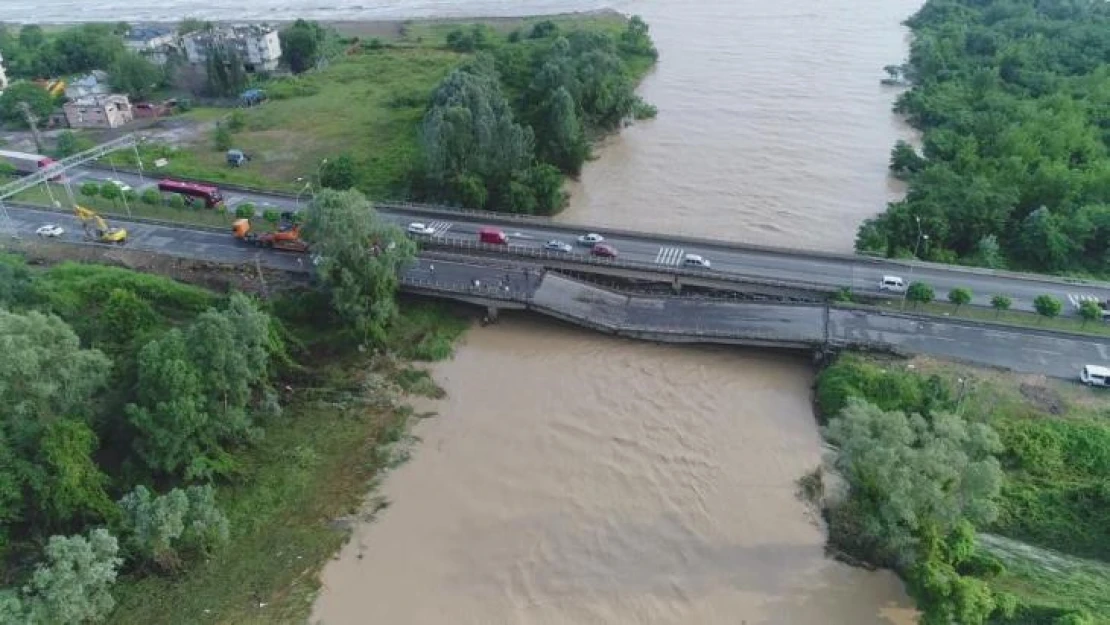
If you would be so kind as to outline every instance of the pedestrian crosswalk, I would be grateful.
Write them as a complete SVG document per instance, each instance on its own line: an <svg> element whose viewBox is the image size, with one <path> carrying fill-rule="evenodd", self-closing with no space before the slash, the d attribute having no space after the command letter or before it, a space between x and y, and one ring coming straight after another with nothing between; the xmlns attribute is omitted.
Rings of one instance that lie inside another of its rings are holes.
<svg viewBox="0 0 1110 625"><path fill-rule="evenodd" d="M1098 304L1101 301L1098 297L1086 294L1082 294L1068 293L1067 297L1072 307L1078 309L1084 301L1093 301Z"/></svg>
<svg viewBox="0 0 1110 625"><path fill-rule="evenodd" d="M655 259L655 263L666 265L678 265L684 256L684 248L668 247L661 247Z"/></svg>
<svg viewBox="0 0 1110 625"><path fill-rule="evenodd" d="M435 231L433 236L442 236L453 227L453 223L449 221L438 220L427 222L427 226L431 228Z"/></svg>

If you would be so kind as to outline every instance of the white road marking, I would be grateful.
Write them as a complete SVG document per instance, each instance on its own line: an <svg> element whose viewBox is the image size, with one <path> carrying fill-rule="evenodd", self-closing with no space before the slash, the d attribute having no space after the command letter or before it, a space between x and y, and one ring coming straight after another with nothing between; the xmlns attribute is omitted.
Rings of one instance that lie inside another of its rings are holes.
<svg viewBox="0 0 1110 625"><path fill-rule="evenodd" d="M453 227L453 223L448 221L436 220L428 223L427 226L434 230L433 236L442 236Z"/></svg>
<svg viewBox="0 0 1110 625"><path fill-rule="evenodd" d="M655 259L655 263L667 265L677 265L684 255L684 248L668 247L661 247Z"/></svg>

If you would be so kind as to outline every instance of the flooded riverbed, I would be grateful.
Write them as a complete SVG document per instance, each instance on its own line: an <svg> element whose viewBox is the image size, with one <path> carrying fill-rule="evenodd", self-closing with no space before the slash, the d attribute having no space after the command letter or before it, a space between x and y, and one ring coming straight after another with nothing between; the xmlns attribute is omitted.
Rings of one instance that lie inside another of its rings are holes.
<svg viewBox="0 0 1110 625"><path fill-rule="evenodd" d="M374 522L360 526L337 560L328 565L313 619L330 625L366 623L489 624L757 623L878 625L911 622L907 599L893 574L855 569L823 558L824 534L807 507L795 497L795 480L820 462L820 441L809 401L812 370L805 359L737 350L676 348L622 341L538 321L509 318L497 325L470 331L455 360L437 366L436 373L449 398L430 407L440 414L416 426L421 440L411 461L388 476L384 490L392 505Z"/></svg>

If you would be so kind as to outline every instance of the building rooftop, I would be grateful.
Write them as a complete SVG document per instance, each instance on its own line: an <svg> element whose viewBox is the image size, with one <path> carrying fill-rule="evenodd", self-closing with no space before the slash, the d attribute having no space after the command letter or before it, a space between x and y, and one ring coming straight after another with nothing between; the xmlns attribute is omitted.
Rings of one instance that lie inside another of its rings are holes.
<svg viewBox="0 0 1110 625"><path fill-rule="evenodd" d="M161 26L136 26L131 28L125 37L126 40L137 42L147 42L164 36L173 34L174 30L172 28Z"/></svg>

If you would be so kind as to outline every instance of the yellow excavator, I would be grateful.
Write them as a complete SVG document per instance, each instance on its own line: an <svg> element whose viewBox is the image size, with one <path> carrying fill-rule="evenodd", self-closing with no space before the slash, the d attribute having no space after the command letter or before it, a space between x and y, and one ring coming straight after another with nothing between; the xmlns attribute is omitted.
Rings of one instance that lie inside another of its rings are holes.
<svg viewBox="0 0 1110 625"><path fill-rule="evenodd" d="M106 243L125 244L127 237L127 231L122 228L110 227L101 216L89 209L75 204L74 209L76 217L81 220L87 239L94 239L100 242Z"/></svg>

